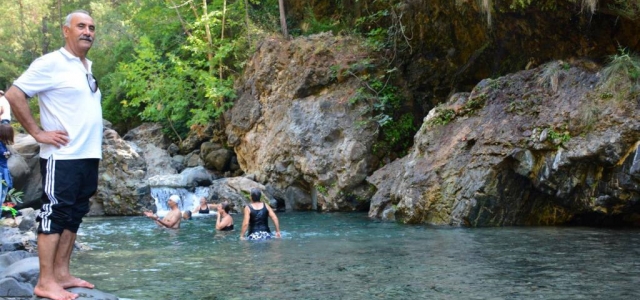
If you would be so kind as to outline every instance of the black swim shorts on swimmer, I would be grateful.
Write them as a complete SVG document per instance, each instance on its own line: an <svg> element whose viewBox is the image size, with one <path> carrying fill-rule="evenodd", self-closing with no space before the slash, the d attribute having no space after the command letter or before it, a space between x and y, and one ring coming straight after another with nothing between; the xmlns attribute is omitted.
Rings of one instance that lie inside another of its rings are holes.
<svg viewBox="0 0 640 300"><path fill-rule="evenodd" d="M40 223L38 227L38 233L43 233L47 234L56 233L60 234L66 229L76 234L84 215L89 212L89 198L97 191L99 159L61 160L57 160L50 158L40 160L42 179L43 195L41 200L43 205L37 219Z"/></svg>

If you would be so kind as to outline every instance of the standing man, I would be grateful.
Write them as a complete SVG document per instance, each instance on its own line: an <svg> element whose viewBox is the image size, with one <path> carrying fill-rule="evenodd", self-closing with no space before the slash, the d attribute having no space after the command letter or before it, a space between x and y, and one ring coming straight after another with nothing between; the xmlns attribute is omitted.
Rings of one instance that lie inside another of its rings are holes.
<svg viewBox="0 0 640 300"><path fill-rule="evenodd" d="M95 27L92 17L85 11L74 11L66 17L63 29L65 44L62 48L36 59L30 66L14 83L5 95L11 106L15 117L40 145L40 161L43 188L42 207L38 219L38 252L40 268L39 280L33 292L38 296L58 300L74 299L79 296L64 289L74 287L94 288L94 285L71 275L69 271L70 258L82 218L89 210L89 199L97 190L99 160L102 156L101 149L103 127L100 90L92 74L92 63L86 56L94 41ZM35 122L26 99L37 95L39 99L41 129Z"/></svg>

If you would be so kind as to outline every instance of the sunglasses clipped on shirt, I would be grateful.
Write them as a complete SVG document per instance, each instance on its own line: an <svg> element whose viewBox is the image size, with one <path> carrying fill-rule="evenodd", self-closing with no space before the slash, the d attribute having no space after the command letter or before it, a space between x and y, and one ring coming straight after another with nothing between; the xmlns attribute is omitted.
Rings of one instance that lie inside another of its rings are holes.
<svg viewBox="0 0 640 300"><path fill-rule="evenodd" d="M87 73L89 74L86 74L88 84L92 92L95 93L98 89L98 82L95 78L91 73Z"/></svg>

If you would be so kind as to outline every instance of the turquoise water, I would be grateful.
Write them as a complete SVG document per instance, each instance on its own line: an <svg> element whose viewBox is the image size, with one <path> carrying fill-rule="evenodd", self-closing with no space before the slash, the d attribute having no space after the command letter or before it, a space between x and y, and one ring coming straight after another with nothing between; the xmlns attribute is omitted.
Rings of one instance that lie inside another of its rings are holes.
<svg viewBox="0 0 640 300"><path fill-rule="evenodd" d="M74 253L71 266L75 274L96 284L98 289L114 294L123 299L638 299L640 294L640 230L625 230L553 227L465 228L444 228L424 226L414 226L372 221L364 214L280 213L279 217L284 237L280 240L261 242L240 241L238 235L242 220L240 215L234 216L236 231L229 233L214 233L215 216L188 221L177 231L158 229L149 219L142 217L86 218L79 233L78 240L91 246L94 250Z"/></svg>

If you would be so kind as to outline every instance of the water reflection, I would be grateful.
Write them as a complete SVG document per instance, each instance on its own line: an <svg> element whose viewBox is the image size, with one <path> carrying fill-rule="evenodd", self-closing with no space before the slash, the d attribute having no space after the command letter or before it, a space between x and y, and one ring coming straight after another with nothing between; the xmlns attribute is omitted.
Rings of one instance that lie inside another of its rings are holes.
<svg viewBox="0 0 640 300"><path fill-rule="evenodd" d="M238 232L214 232L215 218L194 219L183 223L180 231L160 230L144 217L86 219L78 238L92 246L94 250L74 255L72 266L79 275L91 280L101 289L129 299L410 299L422 298L443 299L597 299L635 299L640 278L640 231L578 228L541 227L537 228L490 228L472 229L414 226L370 221L364 214L283 213L279 217L285 234L283 239L263 242L239 241ZM236 219L236 229L242 224Z"/></svg>

